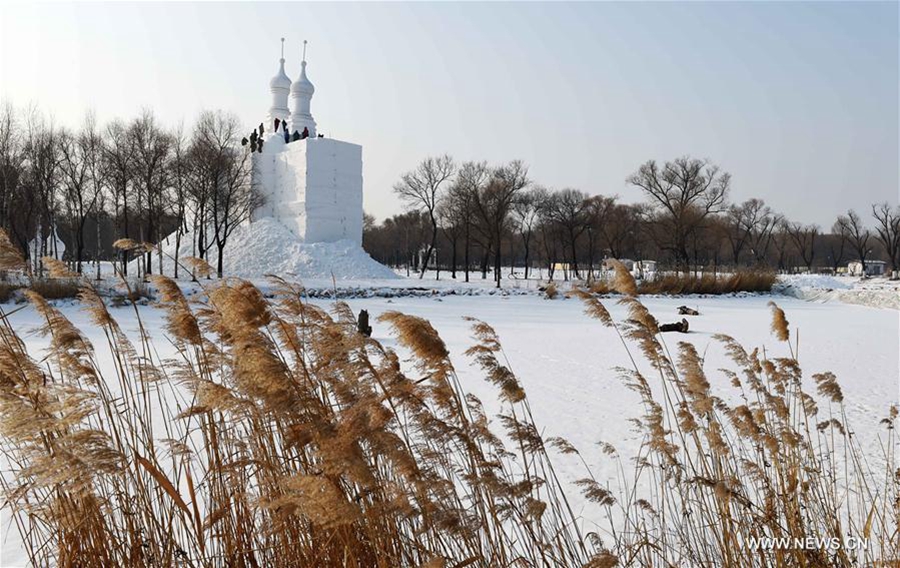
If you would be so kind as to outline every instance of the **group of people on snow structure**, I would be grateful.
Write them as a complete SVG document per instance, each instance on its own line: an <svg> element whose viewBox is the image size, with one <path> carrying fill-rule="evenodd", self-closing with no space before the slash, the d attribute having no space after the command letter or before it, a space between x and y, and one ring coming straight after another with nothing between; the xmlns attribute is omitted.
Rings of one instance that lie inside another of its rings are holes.
<svg viewBox="0 0 900 568"><path fill-rule="evenodd" d="M302 132L294 131L292 135L288 129L288 122L275 117L274 124L275 132L278 133L280 127L283 133L284 143L289 143L293 141L302 140L310 137L309 129L305 126ZM262 122L258 128L253 131L249 137L244 137L241 142L241 146L246 146L249 142L251 152L262 152L263 146L264 125ZM323 138L323 134L319 134L317 138Z"/></svg>
<svg viewBox="0 0 900 568"><path fill-rule="evenodd" d="M253 131L249 137L249 141L247 137L242 138L241 145L246 146L249 142L251 152L262 152L264 140L263 141L264 125L262 122L258 128Z"/></svg>

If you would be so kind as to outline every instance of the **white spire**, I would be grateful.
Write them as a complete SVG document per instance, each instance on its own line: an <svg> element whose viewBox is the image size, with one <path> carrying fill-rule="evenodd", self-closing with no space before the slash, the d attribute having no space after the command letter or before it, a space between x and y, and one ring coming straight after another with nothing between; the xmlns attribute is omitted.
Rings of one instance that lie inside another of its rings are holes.
<svg viewBox="0 0 900 568"><path fill-rule="evenodd" d="M270 80L270 90L272 97L272 104L268 112L268 122L267 129L272 128L271 132L274 132L274 120L277 118L283 121L288 120L290 113L288 106L288 97L290 93L291 85L291 79L285 74L284 43L285 39L281 37L281 54L279 71L277 75Z"/></svg>
<svg viewBox="0 0 900 568"><path fill-rule="evenodd" d="M314 85L309 80L306 73L306 51L307 41L304 39L300 76L290 87L291 106L292 110L290 127L291 133L296 132L302 133L305 127L308 129L310 137L316 137L316 124L310 112L310 105L315 89Z"/></svg>

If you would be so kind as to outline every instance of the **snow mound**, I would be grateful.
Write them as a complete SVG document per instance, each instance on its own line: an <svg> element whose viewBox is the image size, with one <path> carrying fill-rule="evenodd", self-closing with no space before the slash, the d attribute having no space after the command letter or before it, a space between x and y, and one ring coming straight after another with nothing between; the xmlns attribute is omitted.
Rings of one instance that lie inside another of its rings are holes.
<svg viewBox="0 0 900 568"><path fill-rule="evenodd" d="M779 293L808 301L821 302L835 301L877 308L884 308L900 310L900 286L897 282L884 279L860 280L856 278L836 277L825 275L786 275L779 277L779 281L774 290Z"/></svg>
<svg viewBox="0 0 900 568"><path fill-rule="evenodd" d="M223 275L245 278L259 278L271 274L293 279L336 279L341 280L364 279L395 279L400 278L392 270L372 259L359 245L347 240L325 243L305 243L274 218L263 218L235 229L229 237L224 249ZM163 269L165 274L172 275L175 252L175 238L171 235L165 239L163 247ZM183 234L179 251L179 259L195 255L192 233ZM208 252L208 261L215 269L217 261L217 250L214 245ZM154 253L153 270L158 271L158 258Z"/></svg>
<svg viewBox="0 0 900 568"><path fill-rule="evenodd" d="M801 274L797 275L783 275L779 277L779 282L785 285L794 286L800 288L828 290L843 290L853 288L853 282L839 279L829 275L809 274Z"/></svg>

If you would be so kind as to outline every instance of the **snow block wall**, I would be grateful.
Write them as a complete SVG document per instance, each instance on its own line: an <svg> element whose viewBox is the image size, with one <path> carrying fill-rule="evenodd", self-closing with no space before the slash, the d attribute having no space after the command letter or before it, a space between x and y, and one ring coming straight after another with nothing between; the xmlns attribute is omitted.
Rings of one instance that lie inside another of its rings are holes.
<svg viewBox="0 0 900 568"><path fill-rule="evenodd" d="M254 155L253 181L262 193L266 201L252 216L251 221L269 217L274 218L306 243L329 242L348 240L360 246L362 242L363 205L362 188L362 149L360 145L324 138L310 138L285 144L279 136L273 136L265 143L263 153Z"/></svg>

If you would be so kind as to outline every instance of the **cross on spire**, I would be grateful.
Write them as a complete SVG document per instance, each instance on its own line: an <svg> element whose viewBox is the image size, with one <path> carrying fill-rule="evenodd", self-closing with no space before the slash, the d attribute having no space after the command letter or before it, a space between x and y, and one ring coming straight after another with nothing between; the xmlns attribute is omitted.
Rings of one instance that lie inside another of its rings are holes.
<svg viewBox="0 0 900 568"><path fill-rule="evenodd" d="M284 59L284 46L285 38L283 37L281 37L281 59Z"/></svg>
<svg viewBox="0 0 900 568"><path fill-rule="evenodd" d="M306 61L306 54L307 44L307 40L304 40L303 43L303 53L302 60L304 64Z"/></svg>

